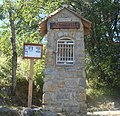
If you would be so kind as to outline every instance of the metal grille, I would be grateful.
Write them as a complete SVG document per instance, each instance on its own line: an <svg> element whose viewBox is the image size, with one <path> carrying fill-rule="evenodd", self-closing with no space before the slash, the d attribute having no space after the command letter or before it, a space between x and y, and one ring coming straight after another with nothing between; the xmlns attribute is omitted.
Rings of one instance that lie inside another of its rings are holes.
<svg viewBox="0 0 120 116"><path fill-rule="evenodd" d="M56 64L63 65L64 64L65 65L69 65L74 63L74 41L70 39L66 38L62 39L61 39L57 41L57 49L56 60Z"/></svg>

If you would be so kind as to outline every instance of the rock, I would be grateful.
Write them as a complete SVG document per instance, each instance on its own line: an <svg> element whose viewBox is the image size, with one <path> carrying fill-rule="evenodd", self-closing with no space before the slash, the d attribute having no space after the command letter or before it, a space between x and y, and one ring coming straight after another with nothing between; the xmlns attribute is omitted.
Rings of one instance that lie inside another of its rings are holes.
<svg viewBox="0 0 120 116"><path fill-rule="evenodd" d="M54 113L50 111L41 111L39 116L60 116L56 113Z"/></svg>
<svg viewBox="0 0 120 116"><path fill-rule="evenodd" d="M31 108L24 108L22 112L21 111L22 115L23 116L34 116L33 111Z"/></svg>
<svg viewBox="0 0 120 116"><path fill-rule="evenodd" d="M20 116L19 112L15 110L4 107L3 107L1 108L0 109L0 116Z"/></svg>
<svg viewBox="0 0 120 116"><path fill-rule="evenodd" d="M49 111L43 110L39 108L32 108L34 109L28 108L24 108L21 113L22 116L59 116L59 114Z"/></svg>

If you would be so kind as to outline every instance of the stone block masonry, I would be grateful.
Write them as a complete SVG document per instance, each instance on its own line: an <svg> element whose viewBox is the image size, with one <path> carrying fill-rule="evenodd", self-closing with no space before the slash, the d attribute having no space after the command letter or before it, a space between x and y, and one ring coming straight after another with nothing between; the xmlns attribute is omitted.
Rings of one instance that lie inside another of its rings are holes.
<svg viewBox="0 0 120 116"><path fill-rule="evenodd" d="M86 86L85 79L82 75L81 71L78 70L74 71L73 70L71 67L67 67L67 71L63 66L62 69L63 70L62 72L60 67L60 71L57 67L49 70L48 72L46 71L45 81L44 88L44 95L43 99L44 99L43 105L44 103L44 108L51 111L58 112L65 112L72 113L70 112L79 113L86 113L86 107L87 107L85 102L86 100L85 88ZM71 68L71 72L70 70ZM49 75L48 73L49 71Z"/></svg>

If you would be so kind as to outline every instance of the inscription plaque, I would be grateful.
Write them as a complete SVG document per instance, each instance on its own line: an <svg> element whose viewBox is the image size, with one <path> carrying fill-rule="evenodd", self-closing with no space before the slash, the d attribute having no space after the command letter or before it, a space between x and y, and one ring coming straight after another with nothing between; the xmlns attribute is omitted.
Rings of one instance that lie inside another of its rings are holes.
<svg viewBox="0 0 120 116"><path fill-rule="evenodd" d="M50 25L50 29L79 29L80 27L80 23L78 22L51 22Z"/></svg>

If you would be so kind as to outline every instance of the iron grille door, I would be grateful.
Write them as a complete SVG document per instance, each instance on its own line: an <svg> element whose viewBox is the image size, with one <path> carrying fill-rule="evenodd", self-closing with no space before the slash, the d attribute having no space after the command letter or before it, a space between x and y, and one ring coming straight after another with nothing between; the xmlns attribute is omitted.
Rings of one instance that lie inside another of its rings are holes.
<svg viewBox="0 0 120 116"><path fill-rule="evenodd" d="M57 41L57 49L56 60L56 64L61 65L70 65L74 63L74 41L72 39L64 38L65 39L61 39Z"/></svg>

